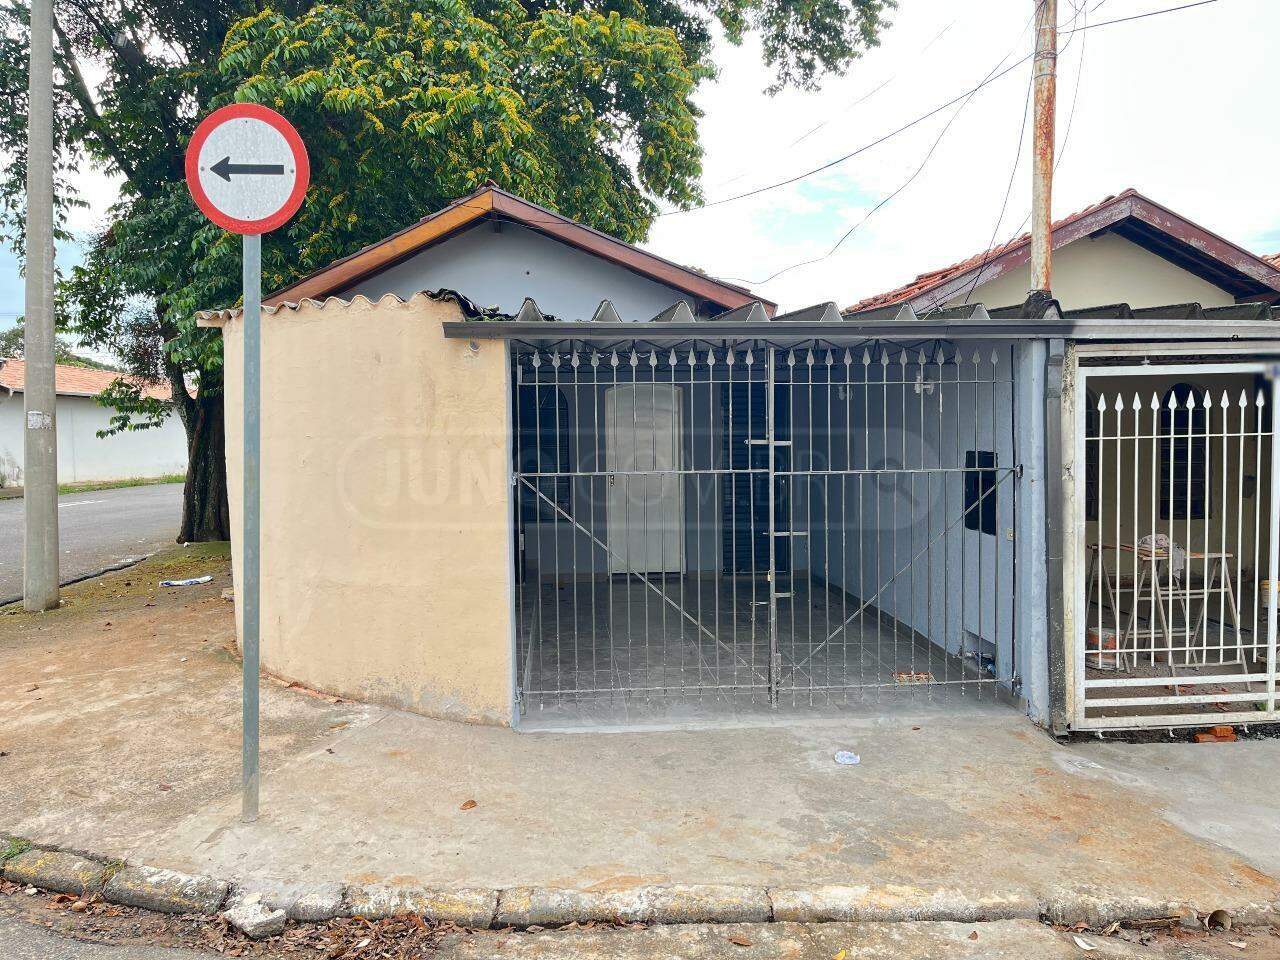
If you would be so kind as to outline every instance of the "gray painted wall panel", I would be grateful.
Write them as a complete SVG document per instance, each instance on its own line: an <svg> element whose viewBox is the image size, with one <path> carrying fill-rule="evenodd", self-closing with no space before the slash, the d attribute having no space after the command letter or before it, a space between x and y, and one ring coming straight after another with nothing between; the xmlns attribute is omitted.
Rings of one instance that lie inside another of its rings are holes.
<svg viewBox="0 0 1280 960"><path fill-rule="evenodd" d="M482 306L496 306L509 314L517 311L526 297L534 298L544 313L568 320L589 320L602 299L610 299L625 322L646 321L683 298L698 315L698 306L689 294L656 282L515 223L504 223L499 233L491 223L482 223L423 251L397 265L338 292L343 299L362 295L374 301L390 292L406 298L424 290L454 289Z"/></svg>

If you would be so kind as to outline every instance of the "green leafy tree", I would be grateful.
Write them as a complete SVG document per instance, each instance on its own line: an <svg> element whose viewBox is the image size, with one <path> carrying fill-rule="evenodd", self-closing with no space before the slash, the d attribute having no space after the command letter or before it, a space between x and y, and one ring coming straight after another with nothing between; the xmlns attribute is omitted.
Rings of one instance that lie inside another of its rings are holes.
<svg viewBox="0 0 1280 960"><path fill-rule="evenodd" d="M301 211L288 225L263 239L263 284L277 288L410 222L489 181L629 241L644 239L661 202L681 207L698 201L701 159L694 91L713 74L712 41L717 25L733 43L758 33L777 85L815 86L825 73L844 71L877 37L894 0L602 0L589 4L557 0L340 0L324 3L235 0L57 0L57 92L62 165L102 164L122 177L121 197L63 290L66 322L91 344L113 350L132 374L172 385L175 407L188 432L190 459L180 540L228 537L223 449L220 340L194 323L196 310L237 302L240 264L239 240L202 220L183 184L183 150L200 116L230 101L255 101L282 111L300 130L311 155L312 183ZM25 104L25 5L11 0L0 26L0 85L11 109L0 120L0 148L21 159ZM108 401L148 422L163 413L158 403L123 385ZM20 215L19 163L10 168L0 198L12 226ZM91 69L101 79L91 88L83 78Z"/></svg>

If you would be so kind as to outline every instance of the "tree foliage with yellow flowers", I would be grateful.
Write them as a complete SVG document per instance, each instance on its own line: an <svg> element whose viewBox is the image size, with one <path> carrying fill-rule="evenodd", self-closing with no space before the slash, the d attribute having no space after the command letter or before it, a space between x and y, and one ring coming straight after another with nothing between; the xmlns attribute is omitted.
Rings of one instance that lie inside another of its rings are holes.
<svg viewBox="0 0 1280 960"><path fill-rule="evenodd" d="M187 428L190 455L180 541L229 536L223 451L220 340L194 324L197 309L236 303L239 295L240 241L204 220L186 193L182 153L200 117L234 100L262 103L285 114L301 132L312 162L311 184L299 214L263 240L263 285L273 289L389 234L489 181L629 242L644 239L661 203L680 208L698 201L701 159L695 91L714 74L713 39L717 30L732 43L756 34L778 85L815 86L827 72L841 72L878 38L894 0L343 0L316 3L300 0L55 0L56 121L63 200L74 203L73 169L90 163L118 175L123 186L103 229L90 240L85 261L61 285L60 321L90 344L114 351L131 373L173 386L172 407ZM0 10L0 150L17 159L0 178L0 224L19 243L25 143L26 5L12 0ZM119 428L153 425L166 411L122 380L108 400L124 413Z"/></svg>

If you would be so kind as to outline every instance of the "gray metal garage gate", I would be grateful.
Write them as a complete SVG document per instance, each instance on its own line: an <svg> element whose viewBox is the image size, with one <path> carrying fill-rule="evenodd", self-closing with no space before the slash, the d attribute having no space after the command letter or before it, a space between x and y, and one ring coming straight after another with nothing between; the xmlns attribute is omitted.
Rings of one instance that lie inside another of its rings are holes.
<svg viewBox="0 0 1280 960"><path fill-rule="evenodd" d="M1015 688L1013 531L1015 459L1010 347L933 341L906 345L882 340L775 345L763 340L655 344L630 339L613 345L512 343L512 376L518 697L524 714L586 702L805 705L839 704L868 696L995 696L1000 688Z"/></svg>

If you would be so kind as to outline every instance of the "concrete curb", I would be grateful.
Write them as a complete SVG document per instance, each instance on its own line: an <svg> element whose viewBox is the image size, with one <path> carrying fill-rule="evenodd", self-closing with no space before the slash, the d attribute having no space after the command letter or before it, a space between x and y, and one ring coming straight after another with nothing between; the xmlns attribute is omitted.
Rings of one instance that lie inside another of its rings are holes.
<svg viewBox="0 0 1280 960"><path fill-rule="evenodd" d="M103 898L113 903L159 912L175 914L214 914L223 905L230 891L230 883L203 876L193 876L143 865L139 866L126 866L116 872L106 883L102 892Z"/></svg>
<svg viewBox="0 0 1280 960"><path fill-rule="evenodd" d="M554 926L572 922L661 923L665 924L700 923L765 922L773 920L772 904L765 888L723 885L674 885L638 886L614 890L590 891L535 887L516 887L500 891L494 925L500 927Z"/></svg>
<svg viewBox="0 0 1280 960"><path fill-rule="evenodd" d="M708 884L664 884L588 890L524 886L500 889L463 886L404 888L385 886L351 887L332 882L292 888L289 892L249 889L227 881L56 849L0 833L0 866L5 879L51 891L85 895L97 893L108 902L165 913L210 915L251 902L296 922L321 922L338 917L382 918L406 914L475 929L545 927L592 922L664 924L795 922L799 923L947 921L973 923L1028 919L1101 930L1115 921L1194 915L1201 919L1213 910L1225 910L1237 924L1249 925L1280 924L1280 902L1182 903L1094 891L1063 890L1041 899L1023 893L990 894L975 898L953 889L929 890L907 886L816 885L807 887L766 887Z"/></svg>
<svg viewBox="0 0 1280 960"><path fill-rule="evenodd" d="M778 921L817 922L864 922L931 921L972 922L1024 919L1039 920L1044 911L1039 900L1027 895L991 895L976 899L954 890L929 891L905 886L883 887L824 885L805 888L771 888L769 892L773 906L773 918Z"/></svg>

